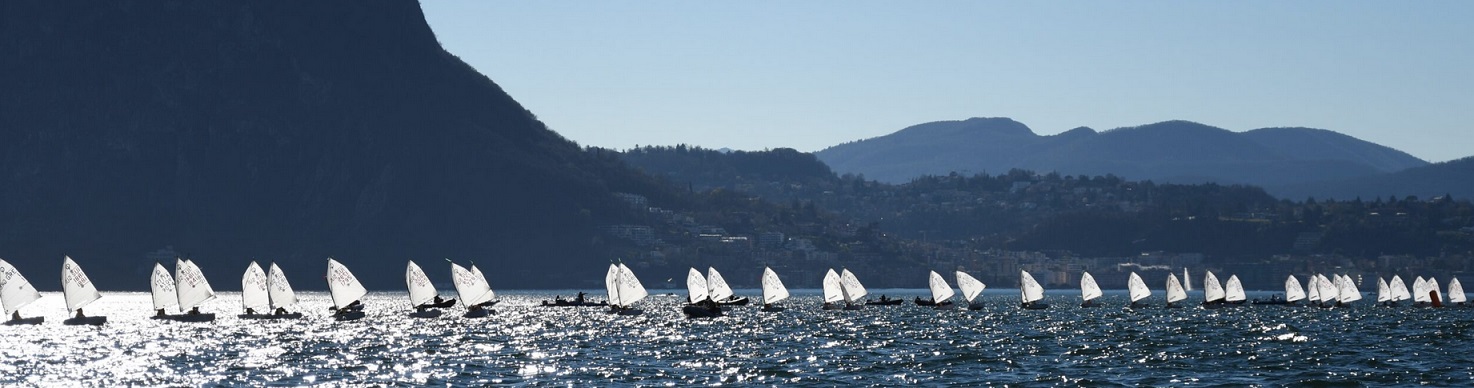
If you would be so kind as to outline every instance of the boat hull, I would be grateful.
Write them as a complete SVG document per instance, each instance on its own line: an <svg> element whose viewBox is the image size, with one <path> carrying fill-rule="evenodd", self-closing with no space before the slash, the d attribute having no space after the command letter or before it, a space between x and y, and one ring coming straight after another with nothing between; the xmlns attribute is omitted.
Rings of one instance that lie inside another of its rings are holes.
<svg viewBox="0 0 1474 388"><path fill-rule="evenodd" d="M362 311L343 311L333 315L334 319L338 321L347 321L361 319L367 315Z"/></svg>
<svg viewBox="0 0 1474 388"><path fill-rule="evenodd" d="M787 309L785 307L781 306L766 306L761 308L761 311L766 312L779 312L784 311Z"/></svg>
<svg viewBox="0 0 1474 388"><path fill-rule="evenodd" d="M215 314L211 313L202 313L200 314L184 314L162 315L155 315L150 318L154 319L181 322L209 322L215 320Z"/></svg>
<svg viewBox="0 0 1474 388"><path fill-rule="evenodd" d="M408 314L410 317L417 318L434 318L442 316L442 311L437 309L428 309L430 310L418 311L412 312Z"/></svg>
<svg viewBox="0 0 1474 388"><path fill-rule="evenodd" d="M720 309L711 309L701 306L693 306L689 305L682 308L682 312L689 318L710 318L719 317L723 315Z"/></svg>
<svg viewBox="0 0 1474 388"><path fill-rule="evenodd" d="M868 300L863 304L867 305L899 305L903 303L903 299L889 299L884 301L878 300L872 301Z"/></svg>
<svg viewBox="0 0 1474 388"><path fill-rule="evenodd" d="M621 308L615 307L610 310L610 312L619 315L624 315L628 316L639 315L643 314L643 310L632 308Z"/></svg>
<svg viewBox="0 0 1474 388"><path fill-rule="evenodd" d="M979 302L970 302L968 306L968 310L976 311L984 309L983 308L983 304Z"/></svg>
<svg viewBox="0 0 1474 388"><path fill-rule="evenodd" d="M42 324L44 321L44 317L34 317L30 318L13 319L9 320L4 323L6 325L33 325Z"/></svg>
<svg viewBox="0 0 1474 388"><path fill-rule="evenodd" d="M298 319L302 318L303 314L299 312L295 313L281 314L240 314L236 316L240 319L264 320L285 319Z"/></svg>
<svg viewBox="0 0 1474 388"><path fill-rule="evenodd" d="M842 309L847 310L860 310L862 307L862 305L854 304L850 304L852 305L847 305Z"/></svg>
<svg viewBox="0 0 1474 388"><path fill-rule="evenodd" d="M738 298L732 298L722 301L718 302L719 305L728 306L734 306L747 305L751 302L748 297L742 297Z"/></svg>
<svg viewBox="0 0 1474 388"><path fill-rule="evenodd" d="M1038 310L1047 309L1051 306L1045 303L1033 302L1031 303L1025 303L1021 305L1021 309L1034 310Z"/></svg>
<svg viewBox="0 0 1474 388"><path fill-rule="evenodd" d="M70 318L63 321L63 325L101 325L107 322L107 316L88 316L90 317Z"/></svg>
<svg viewBox="0 0 1474 388"><path fill-rule="evenodd" d="M477 318L486 317L492 314L492 310L482 308L484 309L469 310L461 316L467 318Z"/></svg>
<svg viewBox="0 0 1474 388"><path fill-rule="evenodd" d="M428 308L446 308L453 307L457 303L457 299L451 299L436 303L429 303L422 305Z"/></svg>

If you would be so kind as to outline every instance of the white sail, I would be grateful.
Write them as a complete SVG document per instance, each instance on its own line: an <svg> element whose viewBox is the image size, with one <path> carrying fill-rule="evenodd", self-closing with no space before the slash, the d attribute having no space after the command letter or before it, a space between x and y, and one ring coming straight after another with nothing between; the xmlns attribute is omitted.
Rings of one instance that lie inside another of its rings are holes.
<svg viewBox="0 0 1474 388"><path fill-rule="evenodd" d="M715 301L723 301L727 300L733 296L733 291L718 271L709 266L707 277L708 296Z"/></svg>
<svg viewBox="0 0 1474 388"><path fill-rule="evenodd" d="M619 306L619 285L618 287L620 270L618 265L611 263L605 279L609 303L615 306Z"/></svg>
<svg viewBox="0 0 1474 388"><path fill-rule="evenodd" d="M4 312L8 313L17 311L22 307L33 302L42 296L27 279L19 273L17 269L4 260L0 260L0 305L3 305Z"/></svg>
<svg viewBox="0 0 1474 388"><path fill-rule="evenodd" d="M1021 271L1021 298L1023 303L1028 303L1037 301L1043 299L1044 288L1026 271Z"/></svg>
<svg viewBox="0 0 1474 388"><path fill-rule="evenodd" d="M1448 284L1448 292L1446 297L1449 303L1462 303L1466 302L1466 295L1458 279L1453 277Z"/></svg>
<svg viewBox="0 0 1474 388"><path fill-rule="evenodd" d="M271 307L276 308L284 308L292 306L297 303L297 299L291 286L280 267L273 262L270 267L267 280Z"/></svg>
<svg viewBox="0 0 1474 388"><path fill-rule="evenodd" d="M1134 303L1150 296L1151 292L1140 276L1133 271L1128 278L1128 286L1130 301Z"/></svg>
<svg viewBox="0 0 1474 388"><path fill-rule="evenodd" d="M1102 291L1091 274L1087 272L1082 272L1081 281L1082 299L1085 301L1089 301L1095 298L1097 298L1103 295Z"/></svg>
<svg viewBox="0 0 1474 388"><path fill-rule="evenodd" d="M840 283L840 276L830 268L823 279L822 287L824 292L824 303L835 303L845 300L843 292L843 288Z"/></svg>
<svg viewBox="0 0 1474 388"><path fill-rule="evenodd" d="M412 308L413 307L433 302L435 298L438 294L431 282L419 266L411 260L408 263L406 273L406 280Z"/></svg>
<svg viewBox="0 0 1474 388"><path fill-rule="evenodd" d="M985 290L986 285L964 272L960 271L956 271L956 278L958 286L962 291L964 298L970 303Z"/></svg>
<svg viewBox="0 0 1474 388"><path fill-rule="evenodd" d="M934 271L930 271L929 278L929 286L932 296L934 302L941 303L950 299L955 295L954 291L941 275Z"/></svg>
<svg viewBox="0 0 1474 388"><path fill-rule="evenodd" d="M1203 284L1205 302L1211 302L1219 301L1225 298L1225 292L1215 275L1210 271L1206 271L1205 278Z"/></svg>
<svg viewBox="0 0 1474 388"><path fill-rule="evenodd" d="M1382 278L1378 276L1378 285L1377 302L1385 302L1390 301L1392 297L1390 289L1386 281Z"/></svg>
<svg viewBox="0 0 1474 388"><path fill-rule="evenodd" d="M101 295L80 267L69 257L65 257L62 270L62 282L65 301L68 311L75 311L100 298Z"/></svg>
<svg viewBox="0 0 1474 388"><path fill-rule="evenodd" d="M178 297L173 276L161 264L156 262L152 272L150 283L154 309L165 309L178 306Z"/></svg>
<svg viewBox="0 0 1474 388"><path fill-rule="evenodd" d="M270 308L270 302L268 282L265 272L257 263L253 261L248 266L242 278L242 296L243 308L264 312Z"/></svg>
<svg viewBox="0 0 1474 388"><path fill-rule="evenodd" d="M1398 301L1412 299L1406 283L1401 279L1399 275L1395 275L1388 284L1391 293L1392 301Z"/></svg>
<svg viewBox="0 0 1474 388"><path fill-rule="evenodd" d="M1341 276L1342 281L1340 285L1339 294L1339 301L1342 303L1349 303L1363 299L1361 293L1353 280L1347 275Z"/></svg>
<svg viewBox="0 0 1474 388"><path fill-rule="evenodd" d="M1244 301L1246 298L1245 292L1241 283L1236 275L1231 275L1227 282L1225 284L1225 301L1230 302L1235 302Z"/></svg>
<svg viewBox="0 0 1474 388"><path fill-rule="evenodd" d="M620 307L628 307L648 296L647 291L632 271L622 263L619 264L620 271L619 284Z"/></svg>
<svg viewBox="0 0 1474 388"><path fill-rule="evenodd" d="M1320 289L1321 300L1325 302L1333 302L1339 300L1340 288L1335 282L1327 278L1323 275L1319 275L1319 280L1317 284Z"/></svg>
<svg viewBox="0 0 1474 388"><path fill-rule="evenodd" d="M1430 276L1427 280L1423 294L1426 299L1431 302L1433 297L1427 294L1431 292L1441 292L1440 287L1436 279L1436 278ZM1440 301L1442 300L1441 295L1439 295Z"/></svg>
<svg viewBox="0 0 1474 388"><path fill-rule="evenodd" d="M1171 303L1187 299L1186 292L1175 275L1170 273L1166 285L1166 294L1167 302Z"/></svg>
<svg viewBox="0 0 1474 388"><path fill-rule="evenodd" d="M708 285L704 276L694 268L690 268L688 272L687 284L688 290L688 302L694 304L708 299Z"/></svg>
<svg viewBox="0 0 1474 388"><path fill-rule="evenodd" d="M1189 273L1187 268L1184 268L1183 271L1184 276L1182 277L1183 285L1185 291L1192 291Z"/></svg>
<svg viewBox="0 0 1474 388"><path fill-rule="evenodd" d="M453 284L456 289L462 304L468 307L485 303L494 298L494 293L490 288L483 275L479 274L479 270L469 270L453 262L451 264L452 280Z"/></svg>
<svg viewBox="0 0 1474 388"><path fill-rule="evenodd" d="M790 295L788 291L776 273L770 268L765 268L762 281L764 303L769 304L776 303L789 297Z"/></svg>
<svg viewBox="0 0 1474 388"><path fill-rule="evenodd" d="M1289 275L1285 283L1285 302L1292 302L1305 299L1307 295L1298 280L1293 275Z"/></svg>
<svg viewBox="0 0 1474 388"><path fill-rule="evenodd" d="M846 269L842 269L840 277L840 283L847 302L854 303L860 301L860 299L867 295L868 293L864 286L859 282L855 275Z"/></svg>
<svg viewBox="0 0 1474 388"><path fill-rule="evenodd" d="M1416 302L1432 302L1428 295L1427 288L1427 281L1420 276L1417 276L1412 286L1412 299Z"/></svg>
<svg viewBox="0 0 1474 388"><path fill-rule="evenodd" d="M190 310L209 300L213 299L216 295L201 271L191 260L176 259L175 280L180 310Z"/></svg>
<svg viewBox="0 0 1474 388"><path fill-rule="evenodd" d="M1314 302L1320 302L1325 300L1321 296L1321 277L1310 274L1310 282L1306 282L1305 288L1307 289L1306 296L1307 301Z"/></svg>
<svg viewBox="0 0 1474 388"><path fill-rule="evenodd" d="M366 290L356 277L346 267L330 257L327 263L327 278L331 296L335 307L342 308L363 297L367 292Z"/></svg>

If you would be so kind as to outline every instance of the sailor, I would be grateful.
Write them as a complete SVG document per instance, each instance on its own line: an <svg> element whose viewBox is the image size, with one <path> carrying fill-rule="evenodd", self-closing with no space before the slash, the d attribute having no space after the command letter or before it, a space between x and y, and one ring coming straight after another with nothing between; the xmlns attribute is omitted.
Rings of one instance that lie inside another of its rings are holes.
<svg viewBox="0 0 1474 388"><path fill-rule="evenodd" d="M275 316L276 315L284 315L288 313L283 307L277 307L274 311Z"/></svg>
<svg viewBox="0 0 1474 388"><path fill-rule="evenodd" d="M82 309L78 307L77 311L76 318L85 318L86 316L84 314Z"/></svg>
<svg viewBox="0 0 1474 388"><path fill-rule="evenodd" d="M20 320L22 319L20 315L19 314L18 310L17 310L13 312L12 317L13 320Z"/></svg>
<svg viewBox="0 0 1474 388"><path fill-rule="evenodd" d="M245 314L248 315L254 315L256 314L253 308L246 308Z"/></svg>
<svg viewBox="0 0 1474 388"><path fill-rule="evenodd" d="M578 293L574 301L577 303L583 303L585 300L585 293L583 292L578 292Z"/></svg>
<svg viewBox="0 0 1474 388"><path fill-rule="evenodd" d="M156 316L165 316L167 315L164 308L160 308L156 310Z"/></svg>
<svg viewBox="0 0 1474 388"><path fill-rule="evenodd" d="M198 310L198 307L193 307L189 312L190 315L198 315L202 313Z"/></svg>
<svg viewBox="0 0 1474 388"><path fill-rule="evenodd" d="M433 303L435 304L439 304L444 302L444 301L441 296L437 295L435 297L434 295Z"/></svg>

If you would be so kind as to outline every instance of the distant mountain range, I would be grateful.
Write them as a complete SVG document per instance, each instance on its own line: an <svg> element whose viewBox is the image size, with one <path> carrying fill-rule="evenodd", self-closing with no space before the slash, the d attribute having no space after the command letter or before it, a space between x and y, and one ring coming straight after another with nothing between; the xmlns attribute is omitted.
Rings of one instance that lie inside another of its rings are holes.
<svg viewBox="0 0 1474 388"><path fill-rule="evenodd" d="M1116 175L1135 180L1181 183L1249 184L1263 186L1275 194L1305 193L1289 188L1302 186L1307 182L1353 181L1429 165L1424 161L1403 152L1327 130L1304 128L1268 128L1237 132L1188 121L1171 121L1099 132L1083 127L1050 136L1039 136L1024 124L1005 118L975 118L966 120L935 122L912 126L884 136L837 145L815 153L837 173L863 174L866 178L898 184L923 175L1002 173L1015 168L1074 175Z"/></svg>
<svg viewBox="0 0 1474 388"><path fill-rule="evenodd" d="M648 177L610 158L593 155L552 131L490 80L441 48L415 1L391 1L233 2L160 1L80 2L25 1L0 5L0 156L0 253L44 289L53 289L63 254L75 257L104 289L145 289L150 262L144 254L168 247L195 258L221 290L240 276L248 260L278 261L299 288L321 290L324 259L332 255L351 267L369 288L403 288L405 260L416 259L436 279L449 272L443 258L479 262L497 287L568 287L597 283L613 256L599 244L599 226L643 216L611 193L620 191L659 197Z"/></svg>

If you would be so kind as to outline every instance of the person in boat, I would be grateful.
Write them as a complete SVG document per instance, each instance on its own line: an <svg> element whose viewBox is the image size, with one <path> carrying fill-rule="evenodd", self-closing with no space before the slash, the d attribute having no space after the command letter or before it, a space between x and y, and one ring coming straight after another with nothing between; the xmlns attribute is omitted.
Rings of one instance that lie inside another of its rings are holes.
<svg viewBox="0 0 1474 388"><path fill-rule="evenodd" d="M86 318L81 308L78 308L77 311L75 318Z"/></svg>
<svg viewBox="0 0 1474 388"><path fill-rule="evenodd" d="M245 314L248 315L256 315L256 313L253 308L246 308L245 310Z"/></svg>
<svg viewBox="0 0 1474 388"><path fill-rule="evenodd" d="M160 316L160 317L168 315L167 314L165 310L166 309L160 308L156 310L156 316Z"/></svg>
<svg viewBox="0 0 1474 388"><path fill-rule="evenodd" d="M198 315L202 313L198 310L198 307L193 307L188 313L188 314L193 315Z"/></svg>
<svg viewBox="0 0 1474 388"><path fill-rule="evenodd" d="M879 299L879 301L884 302L888 301L889 299L887 295L883 294L882 294Z"/></svg>
<svg viewBox="0 0 1474 388"><path fill-rule="evenodd" d="M272 312L276 315L284 315L288 314L287 310L282 307L278 307Z"/></svg>
<svg viewBox="0 0 1474 388"><path fill-rule="evenodd" d="M433 302L435 304L439 304L444 302L444 300L441 296L437 295L435 297L434 295Z"/></svg>
<svg viewBox="0 0 1474 388"><path fill-rule="evenodd" d="M574 302L580 304L584 303L585 299L585 293L583 292L579 292L574 300Z"/></svg>
<svg viewBox="0 0 1474 388"><path fill-rule="evenodd" d="M12 316L12 320L20 320L22 319L18 311L19 310L17 310L13 312Z"/></svg>

